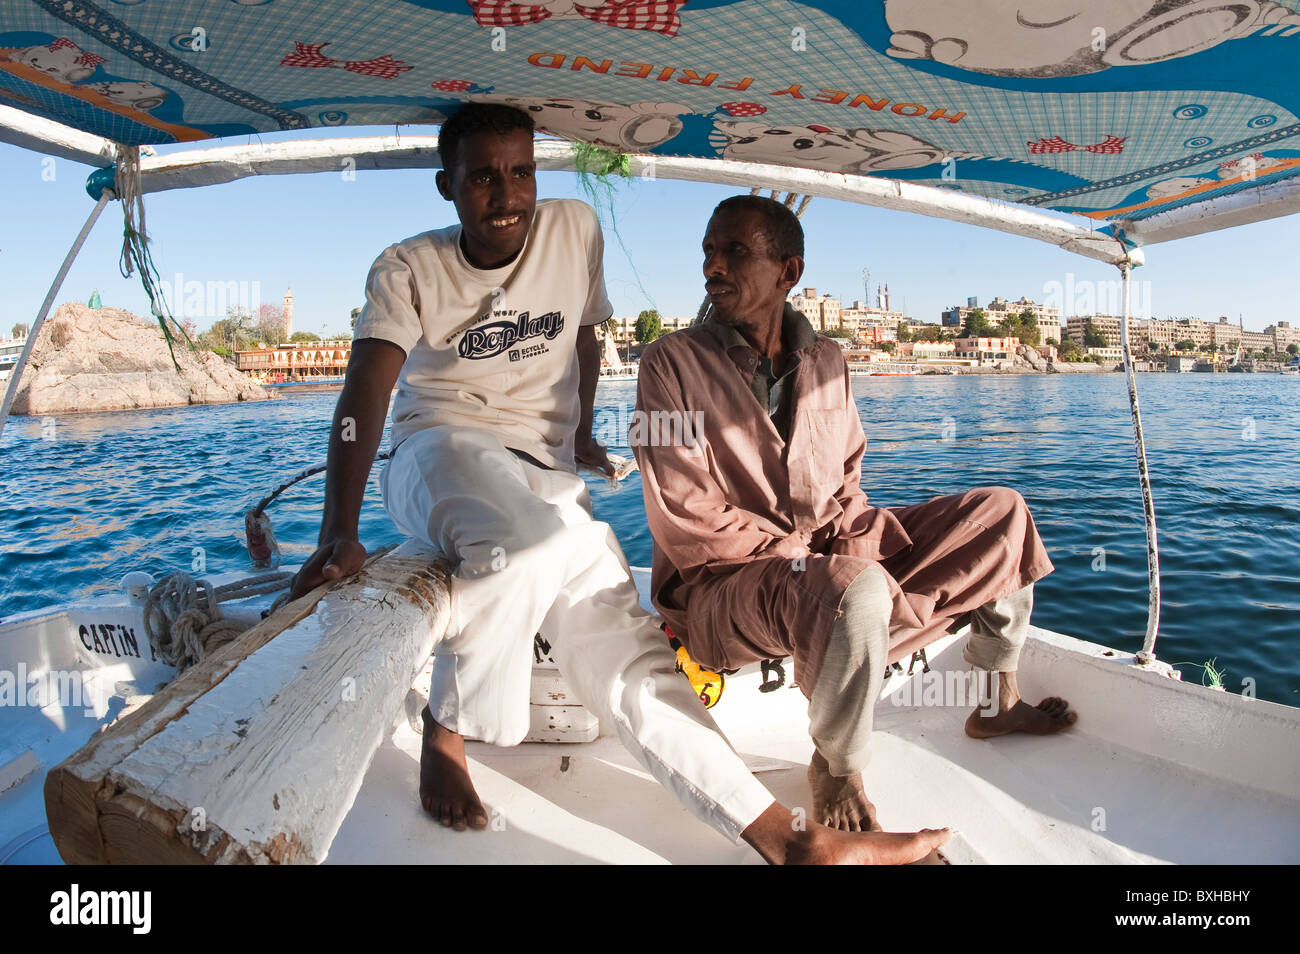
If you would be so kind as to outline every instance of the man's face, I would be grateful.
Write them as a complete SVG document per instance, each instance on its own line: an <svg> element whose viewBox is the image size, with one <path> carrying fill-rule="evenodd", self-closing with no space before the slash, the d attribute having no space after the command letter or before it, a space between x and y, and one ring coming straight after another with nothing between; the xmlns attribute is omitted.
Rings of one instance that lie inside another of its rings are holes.
<svg viewBox="0 0 1300 954"><path fill-rule="evenodd" d="M470 263L479 268L493 268L508 264L523 247L534 216L536 200L535 168L532 136L520 128L504 134L489 132L474 133L463 138L452 170L439 172L436 179L440 193L454 204L461 224L464 251Z"/></svg>
<svg viewBox="0 0 1300 954"><path fill-rule="evenodd" d="M760 213L750 210L729 210L714 215L709 222L703 242L705 287L716 318L728 324L755 327L765 326L771 319L779 322L788 291L797 281L802 269L802 259L795 257L781 261L771 249L764 218Z"/></svg>

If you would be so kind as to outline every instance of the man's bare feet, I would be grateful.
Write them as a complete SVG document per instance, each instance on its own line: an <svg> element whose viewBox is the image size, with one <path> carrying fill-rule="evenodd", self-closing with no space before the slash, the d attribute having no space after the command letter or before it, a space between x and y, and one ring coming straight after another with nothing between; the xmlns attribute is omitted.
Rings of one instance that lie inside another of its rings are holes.
<svg viewBox="0 0 1300 954"><path fill-rule="evenodd" d="M1043 735L1054 734L1070 727L1077 721L1077 714L1070 709L1067 701L1059 697L1048 697L1034 707L1020 699L1015 672L998 673L998 707L992 713L989 707L977 708L966 720L965 733L972 738L984 739L1016 732Z"/></svg>
<svg viewBox="0 0 1300 954"><path fill-rule="evenodd" d="M948 829L935 830L929 829L914 833L868 832L844 832L814 824L805 829L794 813L776 801L742 833L742 838L771 864L859 864L863 865L906 864L924 858L947 841L951 833Z"/></svg>
<svg viewBox="0 0 1300 954"><path fill-rule="evenodd" d="M813 798L812 820L829 828L850 832L865 831L884 831L878 821L875 806L866 796L860 772L840 778L831 774L827 760L815 749L808 768L808 776Z"/></svg>
<svg viewBox="0 0 1300 954"><path fill-rule="evenodd" d="M420 800L423 808L444 826L463 832L468 827L481 830L488 826L488 816L470 780L466 763L463 737L445 728L435 721L426 706L422 713L424 728L420 766Z"/></svg>

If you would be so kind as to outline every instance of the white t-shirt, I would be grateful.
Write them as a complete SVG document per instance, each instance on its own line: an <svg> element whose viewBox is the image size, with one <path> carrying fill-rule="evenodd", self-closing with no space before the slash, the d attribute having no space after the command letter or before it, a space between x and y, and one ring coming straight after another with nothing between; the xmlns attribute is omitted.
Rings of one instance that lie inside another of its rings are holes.
<svg viewBox="0 0 1300 954"><path fill-rule="evenodd" d="M578 364L575 349L578 326L600 324L612 315L603 280L603 238L593 208L575 199L539 200L524 248L512 263L499 269L477 269L468 263L460 246L461 225L423 233L389 247L376 259L367 279L365 305L355 327L354 339L377 338L393 342L406 353L393 409L392 446L397 447L408 435L427 427L449 425L473 427L494 432L506 447L527 453L546 465L573 471L573 437L579 421Z"/></svg>

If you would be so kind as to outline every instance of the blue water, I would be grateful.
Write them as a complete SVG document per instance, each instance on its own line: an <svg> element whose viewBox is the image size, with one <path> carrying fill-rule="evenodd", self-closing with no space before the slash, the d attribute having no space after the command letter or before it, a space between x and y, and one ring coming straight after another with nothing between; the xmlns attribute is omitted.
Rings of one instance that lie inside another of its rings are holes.
<svg viewBox="0 0 1300 954"><path fill-rule="evenodd" d="M139 568L158 574L190 566L199 547L210 573L247 568L242 513L286 476L321 461L337 394L325 393L260 403L12 419L0 443L0 616L113 590L123 573ZM1028 501L1057 570L1037 586L1034 620L1038 625L1130 651L1140 648L1147 608L1145 546L1131 428L1122 374L855 378L854 391L868 437L862 486L878 505L907 504L978 485L1000 484L1016 488ZM1273 375L1156 375L1139 377L1159 532L1164 599L1158 657L1181 665L1186 680L1202 681L1200 665L1214 658L1232 692L1250 678L1259 697L1300 706L1300 398L1300 380ZM298 562L312 551L320 521L324 475L295 486L270 508L286 560ZM595 515L613 525L632 564L649 565L651 549L636 474L615 492L599 480L591 483ZM382 507L375 468L361 519L362 542L372 548L399 540ZM612 423L632 405L635 384L603 383L597 401L600 419Z"/></svg>

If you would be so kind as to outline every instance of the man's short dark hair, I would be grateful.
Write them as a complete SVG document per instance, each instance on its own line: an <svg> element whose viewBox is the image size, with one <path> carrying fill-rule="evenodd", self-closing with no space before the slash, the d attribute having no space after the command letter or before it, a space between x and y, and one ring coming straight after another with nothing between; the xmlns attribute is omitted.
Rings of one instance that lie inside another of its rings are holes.
<svg viewBox="0 0 1300 954"><path fill-rule="evenodd" d="M534 125L532 117L517 108L493 103L469 103L460 108L440 127L438 147L444 170L451 172L458 158L460 143L464 137L481 132L492 132L504 135L519 128L533 135Z"/></svg>
<svg viewBox="0 0 1300 954"><path fill-rule="evenodd" d="M759 213L765 221L765 230L769 249L777 258L784 260L794 256L804 257L804 235L800 222L793 212L783 204L771 198L755 195L740 195L728 198L719 203L713 213L740 211L751 211Z"/></svg>

